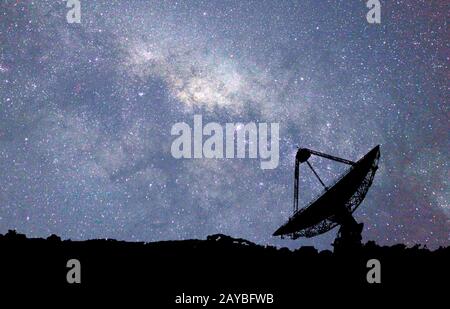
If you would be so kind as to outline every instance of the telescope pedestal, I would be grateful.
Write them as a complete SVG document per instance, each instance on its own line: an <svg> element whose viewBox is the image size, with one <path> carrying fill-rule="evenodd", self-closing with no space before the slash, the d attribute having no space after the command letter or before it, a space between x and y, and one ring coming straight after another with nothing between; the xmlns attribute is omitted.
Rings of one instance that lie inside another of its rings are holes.
<svg viewBox="0 0 450 309"><path fill-rule="evenodd" d="M363 223L357 223L352 214L348 211L344 210L339 218L340 226L337 236L333 244L335 251L346 250L346 251L359 248L361 247L362 233L363 227Z"/></svg>

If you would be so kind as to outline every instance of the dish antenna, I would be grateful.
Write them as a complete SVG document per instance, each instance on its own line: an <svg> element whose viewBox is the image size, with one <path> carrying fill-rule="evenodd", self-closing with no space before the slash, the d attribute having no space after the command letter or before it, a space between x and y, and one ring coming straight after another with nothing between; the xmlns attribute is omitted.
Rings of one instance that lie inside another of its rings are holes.
<svg viewBox="0 0 450 309"><path fill-rule="evenodd" d="M294 198L293 214L286 223L274 232L273 236L287 236L293 239L300 237L313 237L324 233L340 225L338 236L334 243L335 248L339 246L357 245L361 243L361 234L363 227L362 223L358 224L352 214L357 208L363 200L368 190L371 185L377 169L380 155L380 148L379 144L358 161L354 162L305 148L301 148L297 151L295 165ZM300 210L298 208L299 168L301 163L306 163L312 171L324 188L324 193ZM308 160L313 155L314 155L349 165L351 167L330 187L326 186Z"/></svg>

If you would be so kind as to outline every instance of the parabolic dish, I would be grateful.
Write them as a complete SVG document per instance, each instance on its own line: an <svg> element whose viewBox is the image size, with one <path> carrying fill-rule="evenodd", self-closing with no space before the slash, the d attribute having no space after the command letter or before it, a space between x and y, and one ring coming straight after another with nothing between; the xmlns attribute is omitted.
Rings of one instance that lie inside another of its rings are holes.
<svg viewBox="0 0 450 309"><path fill-rule="evenodd" d="M344 210L353 213L363 200L372 182L377 169L380 155L380 147L378 145L369 152L352 166L324 193L305 207L297 211L287 222L274 232L273 236L291 235L293 239L300 237L312 237L327 232L339 224L338 212Z"/></svg>

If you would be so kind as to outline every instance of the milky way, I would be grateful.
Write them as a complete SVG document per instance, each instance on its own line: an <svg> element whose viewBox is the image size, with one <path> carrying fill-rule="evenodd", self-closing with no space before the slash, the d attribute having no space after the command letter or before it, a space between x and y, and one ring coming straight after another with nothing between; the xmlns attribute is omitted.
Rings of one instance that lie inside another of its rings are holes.
<svg viewBox="0 0 450 309"><path fill-rule="evenodd" d="M426 244L430 247L450 244L449 167L448 40L445 1L382 1L382 24L369 24L366 20L367 9L363 1L103 1L81 1L81 24L66 22L67 9L64 1L27 1L5 0L0 2L0 233L13 228L35 238L54 234L73 239L110 238L138 241L199 238L215 233L222 233L260 243L296 247L302 244L327 248L335 235L335 230L317 238L293 241L275 239L270 234L289 217L292 208L294 155L297 147L303 146L356 161L376 144L381 144L381 164L367 197L355 214L357 220L365 223L364 239L382 243ZM205 122L280 122L280 166L273 170L261 170L257 159L174 159L170 154L172 124L182 121L192 124L194 114L201 114ZM302 170L300 198L304 203L320 192L320 186L307 170ZM328 183L345 170L339 163L315 159L311 162Z"/></svg>

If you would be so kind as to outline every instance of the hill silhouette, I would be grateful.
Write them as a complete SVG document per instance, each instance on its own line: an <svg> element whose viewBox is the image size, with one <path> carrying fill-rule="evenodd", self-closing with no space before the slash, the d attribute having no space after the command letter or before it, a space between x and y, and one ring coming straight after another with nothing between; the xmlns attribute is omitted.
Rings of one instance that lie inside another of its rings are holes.
<svg viewBox="0 0 450 309"><path fill-rule="evenodd" d="M301 247L296 250L258 245L243 239L237 239L221 234L208 236L206 240L163 241L150 243L128 242L112 240L63 241L55 234L45 239L32 239L10 230L6 235L0 235L1 264L1 280L10 287L51 289L55 288L80 289L112 288L122 290L146 287L161 298L168 293L172 295L182 290L213 291L228 289L243 291L275 291L286 294L285 299L294 297L298 291L337 289L349 290L360 289L368 291L379 290L384 288L433 286L449 277L450 246L433 251L417 246L409 248L401 244L388 247L379 246L371 241L356 249L333 252L329 250L319 251L313 247ZM66 283L67 269L66 264L69 259L78 259L81 264L82 283L78 285ZM369 284L365 278L369 269L366 264L369 259L378 259L381 264L381 284ZM170 295L163 299L171 299Z"/></svg>

